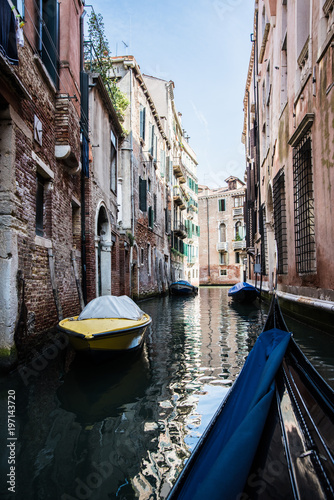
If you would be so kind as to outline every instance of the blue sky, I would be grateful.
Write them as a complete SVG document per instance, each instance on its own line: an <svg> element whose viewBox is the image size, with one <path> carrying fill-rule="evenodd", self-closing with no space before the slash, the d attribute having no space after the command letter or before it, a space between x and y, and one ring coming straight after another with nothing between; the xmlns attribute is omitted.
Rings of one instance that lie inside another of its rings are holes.
<svg viewBox="0 0 334 500"><path fill-rule="evenodd" d="M243 100L251 48L250 34L253 30L254 0L117 0L92 0L94 11L102 15L112 55L134 55L143 73L167 80L173 80L175 84L174 96L177 109L182 113L182 124L190 138L189 143L197 155L199 183L213 188L224 185L224 180L231 175L236 175L243 181L245 168L244 146L240 143L243 124ZM85 9L90 12L88 5Z"/></svg>

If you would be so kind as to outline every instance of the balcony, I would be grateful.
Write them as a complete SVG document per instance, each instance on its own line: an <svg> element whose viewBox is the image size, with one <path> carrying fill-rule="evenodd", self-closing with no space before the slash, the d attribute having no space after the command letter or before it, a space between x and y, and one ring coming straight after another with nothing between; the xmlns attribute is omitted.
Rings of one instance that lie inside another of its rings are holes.
<svg viewBox="0 0 334 500"><path fill-rule="evenodd" d="M242 207L235 207L237 208L233 208L233 218L243 217L244 213L244 208Z"/></svg>
<svg viewBox="0 0 334 500"><path fill-rule="evenodd" d="M187 236L187 231L185 225L179 222L174 222L174 226L173 230L175 235L182 239L185 239Z"/></svg>
<svg viewBox="0 0 334 500"><path fill-rule="evenodd" d="M181 186L174 186L173 189L173 200L176 205L182 210L185 210L186 208L186 202L183 191L180 187Z"/></svg>
<svg viewBox="0 0 334 500"><path fill-rule="evenodd" d="M217 245L217 251L223 251L227 252L228 250L228 242L218 242Z"/></svg>
<svg viewBox="0 0 334 500"><path fill-rule="evenodd" d="M233 241L233 249L236 250L242 250L246 249L246 240L242 240L240 241Z"/></svg>
<svg viewBox="0 0 334 500"><path fill-rule="evenodd" d="M178 180L180 184L185 183L186 181L186 176L184 172L184 170L181 164L181 159L179 158L175 158L173 161L173 171L174 175Z"/></svg>

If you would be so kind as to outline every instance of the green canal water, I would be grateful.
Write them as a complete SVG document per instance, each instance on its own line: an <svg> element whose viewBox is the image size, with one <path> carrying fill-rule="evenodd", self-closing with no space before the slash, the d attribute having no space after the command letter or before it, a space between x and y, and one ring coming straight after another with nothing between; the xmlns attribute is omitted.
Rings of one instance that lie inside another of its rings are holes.
<svg viewBox="0 0 334 500"><path fill-rule="evenodd" d="M2 499L29 500L62 500L161 499L165 498L191 452L240 370L266 318L267 306L235 306L228 297L226 287L201 288L198 296L191 298L164 297L140 302L140 307L153 318L142 352L132 359L125 358L99 365L82 364L76 358L71 364L65 362L64 347L59 341L28 363L0 380L1 430L1 478L0 495ZM286 318L288 326L293 332L296 340L328 383L334 387L334 338ZM58 350L63 356L56 356Z"/></svg>

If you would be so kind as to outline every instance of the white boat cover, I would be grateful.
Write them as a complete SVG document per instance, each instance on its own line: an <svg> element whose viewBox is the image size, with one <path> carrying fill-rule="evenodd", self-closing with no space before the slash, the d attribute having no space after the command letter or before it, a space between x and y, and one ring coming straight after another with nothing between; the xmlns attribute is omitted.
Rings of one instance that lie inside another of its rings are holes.
<svg viewBox="0 0 334 500"><path fill-rule="evenodd" d="M77 320L100 318L98 319L107 318L120 318L136 320L140 320L144 313L131 298L125 295L121 296L115 296L108 295L104 296L98 297L88 303L79 316Z"/></svg>

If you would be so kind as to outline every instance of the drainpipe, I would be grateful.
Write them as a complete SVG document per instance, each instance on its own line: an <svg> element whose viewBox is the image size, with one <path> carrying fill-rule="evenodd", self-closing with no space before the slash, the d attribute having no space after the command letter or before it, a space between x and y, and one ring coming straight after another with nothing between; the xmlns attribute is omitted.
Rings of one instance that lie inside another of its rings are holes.
<svg viewBox="0 0 334 500"><path fill-rule="evenodd" d="M86 242L85 219L85 175L83 167L81 170L81 183L80 187L81 193L81 255L82 277L82 299L85 304L87 301L87 279L86 252ZM87 11L84 11L80 18L80 73L84 72L83 71L83 64L84 52L83 48L84 30L84 17ZM82 144L81 151L82 158L85 153L83 145ZM81 115L82 113L82 99L81 101Z"/></svg>

